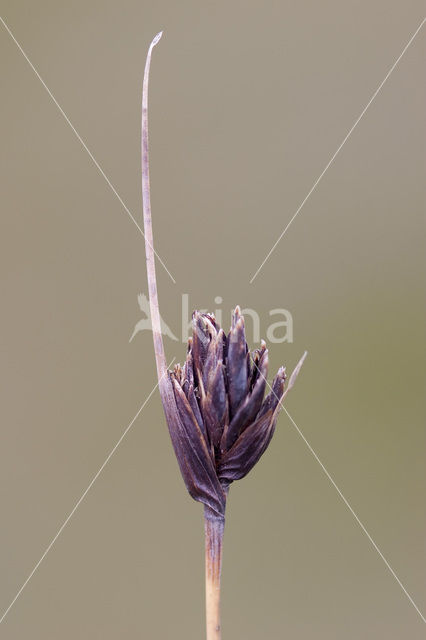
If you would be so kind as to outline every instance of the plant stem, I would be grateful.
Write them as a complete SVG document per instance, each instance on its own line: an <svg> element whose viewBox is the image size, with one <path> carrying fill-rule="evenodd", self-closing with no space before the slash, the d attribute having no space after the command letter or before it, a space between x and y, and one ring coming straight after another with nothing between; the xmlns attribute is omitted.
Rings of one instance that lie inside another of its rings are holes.
<svg viewBox="0 0 426 640"><path fill-rule="evenodd" d="M142 191L145 246L150 308L157 372L163 405L167 416L175 402L171 385L166 376L167 368L161 330L161 322L157 289L155 263L155 252L153 246L153 237L150 194L149 164L148 123L148 95L149 75L152 50L161 38L162 31L153 40L148 51L144 73L142 99L141 146L142 156ZM220 611L220 581L222 558L222 545L225 520L223 516L219 516L206 506L204 512L205 534L206 601L206 618L207 640L221 640Z"/></svg>
<svg viewBox="0 0 426 640"><path fill-rule="evenodd" d="M225 519L216 515L206 506L204 512L205 544L205 569L206 591L206 636L207 640L221 640L220 608L220 600L222 553L223 538Z"/></svg>

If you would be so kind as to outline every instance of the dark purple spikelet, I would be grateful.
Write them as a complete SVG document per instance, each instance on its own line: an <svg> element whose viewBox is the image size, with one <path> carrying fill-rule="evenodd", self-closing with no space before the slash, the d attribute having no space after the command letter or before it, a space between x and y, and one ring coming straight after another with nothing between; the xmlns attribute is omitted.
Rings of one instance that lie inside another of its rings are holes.
<svg viewBox="0 0 426 640"><path fill-rule="evenodd" d="M244 319L238 306L233 314L231 330L227 336L217 324L213 315L193 312L193 336L189 339L186 360L183 366L176 365L162 389L163 403L173 445L186 486L191 496L206 505L218 516L224 516L228 488L231 483L244 477L258 461L271 441L283 398L286 379L285 369L281 367L273 380L270 393L264 397L268 370L268 351L263 340L260 348L250 353L245 338ZM302 363L302 359L291 378L291 386Z"/></svg>

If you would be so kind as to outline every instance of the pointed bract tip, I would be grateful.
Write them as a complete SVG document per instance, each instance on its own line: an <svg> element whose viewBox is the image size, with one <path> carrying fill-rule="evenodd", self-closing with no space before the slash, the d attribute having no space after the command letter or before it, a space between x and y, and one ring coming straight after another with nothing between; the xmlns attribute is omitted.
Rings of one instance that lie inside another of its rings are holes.
<svg viewBox="0 0 426 640"><path fill-rule="evenodd" d="M306 358L308 352L306 350L297 364L290 377L287 389L286 392L290 391L294 384L299 373Z"/></svg>
<svg viewBox="0 0 426 640"><path fill-rule="evenodd" d="M160 40L163 34L163 30L156 34L156 35L153 39L151 45L151 47L154 47Z"/></svg>
<svg viewBox="0 0 426 640"><path fill-rule="evenodd" d="M278 371L277 373L277 377L284 378L285 380L286 376L286 368L282 366L281 366Z"/></svg>

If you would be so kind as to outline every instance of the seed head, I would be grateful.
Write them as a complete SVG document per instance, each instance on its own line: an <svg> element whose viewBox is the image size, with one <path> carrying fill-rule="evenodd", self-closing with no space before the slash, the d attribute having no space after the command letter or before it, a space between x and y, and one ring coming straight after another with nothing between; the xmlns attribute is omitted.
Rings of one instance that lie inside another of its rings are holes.
<svg viewBox="0 0 426 640"><path fill-rule="evenodd" d="M279 369L270 388L270 392L264 397L267 383L268 363L268 351L263 340L260 348L250 354L245 337L244 319L238 306L233 313L231 329L228 335L220 328L212 314L206 314L195 311L192 318L193 335L189 340L185 363L167 374L166 384L159 385L172 442L187 489L194 499L203 503L219 516L224 516L228 488L231 483L244 477L258 461L270 443L285 392L286 375L283 366ZM293 384L305 355L290 379Z"/></svg>
<svg viewBox="0 0 426 640"><path fill-rule="evenodd" d="M148 84L152 51L162 35L160 31L149 46L143 81L141 137L142 161L142 191L146 261L154 346L160 393L173 446L187 489L192 497L206 506L209 513L220 518L224 518L227 492L231 483L246 476L265 451L271 440L283 399L293 385L305 357L306 352L293 372L285 391L286 376L284 367L279 369L271 386L267 383L268 352L263 341L260 348L250 353L245 338L244 319L238 306L233 313L231 328L228 335L219 327L213 315L194 312L192 322L194 335L189 339L186 360L182 367L177 365L172 372L167 370L164 347L162 338L155 268L150 193L148 139ZM271 389L264 399L266 385Z"/></svg>

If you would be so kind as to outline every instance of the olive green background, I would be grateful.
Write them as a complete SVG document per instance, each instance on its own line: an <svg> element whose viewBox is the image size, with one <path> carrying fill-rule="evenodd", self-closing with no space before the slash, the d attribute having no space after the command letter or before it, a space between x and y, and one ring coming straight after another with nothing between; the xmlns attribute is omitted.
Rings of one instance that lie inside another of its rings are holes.
<svg viewBox="0 0 426 640"><path fill-rule="evenodd" d="M285 307L294 315L294 344L271 345L271 377L282 362L291 369L305 348L310 355L286 407L420 609L425 612L424 563L424 310L424 71L425 33L422 29L253 283L248 282L422 20L422 2L248 2L2 1L2 16L134 216L141 222L139 127L141 79L148 43L161 28L165 35L154 52L150 90L150 123L152 198L156 248L176 280L175 285L158 265L161 313L176 334L180 332L181 293L189 293L191 307L215 308L214 297L221 296L224 319L236 303L258 310L265 336L270 309ZM156 383L151 335L148 331L127 342L140 317L136 295L147 291L143 239L4 27L0 25L2 162L1 271L1 449L0 610L4 612ZM187 496L173 455L157 391L149 401L0 626L3 639L201 639L204 633L202 508ZM252 473L231 489L225 541L223 581L223 640L424 638L424 623L283 411L271 447ZM185 346L166 338L167 356L183 360Z"/></svg>

